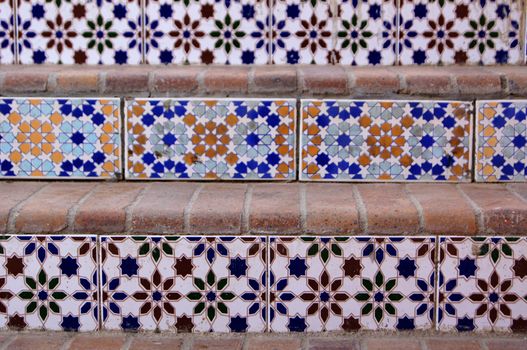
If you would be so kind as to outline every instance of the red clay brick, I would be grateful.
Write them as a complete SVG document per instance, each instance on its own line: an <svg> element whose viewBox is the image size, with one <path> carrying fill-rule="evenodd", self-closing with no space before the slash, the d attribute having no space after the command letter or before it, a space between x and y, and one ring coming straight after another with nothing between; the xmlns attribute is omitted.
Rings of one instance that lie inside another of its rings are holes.
<svg viewBox="0 0 527 350"><path fill-rule="evenodd" d="M450 73L443 69L438 69L438 67L421 67L417 70L413 67L397 67L396 69L406 82L406 87L403 91L407 94L414 95L418 95L437 96L453 94L457 92L455 87L452 82Z"/></svg>
<svg viewBox="0 0 527 350"><path fill-rule="evenodd" d="M509 189L516 193L517 194L522 198L527 201L527 183L513 183L515 184L511 184L507 185Z"/></svg>
<svg viewBox="0 0 527 350"><path fill-rule="evenodd" d="M170 69L159 69L153 72L153 82L152 91L162 93L168 92L171 93L191 93L197 90L199 85L198 80L198 75L206 69L202 67L170 67Z"/></svg>
<svg viewBox="0 0 527 350"><path fill-rule="evenodd" d="M490 350L514 350L527 349L527 339L523 338L525 339L506 339L488 340L486 341L487 349Z"/></svg>
<svg viewBox="0 0 527 350"><path fill-rule="evenodd" d="M214 350L242 350L242 339L224 339L217 337L211 337L204 339L200 338L193 341L192 349L195 350L209 350L207 349Z"/></svg>
<svg viewBox="0 0 527 350"><path fill-rule="evenodd" d="M140 201L136 203L131 212L132 219L131 224L131 230L133 233L156 234L178 234L184 232L184 213L189 201L196 190L200 185L196 183L164 183L152 183L145 191Z"/></svg>
<svg viewBox="0 0 527 350"><path fill-rule="evenodd" d="M141 190L146 185L139 183L114 183L112 184L105 184L97 188L84 202L78 209L75 217L74 224L75 231L85 233L115 233L124 232L126 228L125 226L126 216L125 209L134 201Z"/></svg>
<svg viewBox="0 0 527 350"><path fill-rule="evenodd" d="M6 182L0 182L0 234L6 233L9 216L11 209L17 205L17 204L26 199L41 188L46 185L45 183L33 182L16 182L12 183Z"/></svg>
<svg viewBox="0 0 527 350"><path fill-rule="evenodd" d="M321 234L353 234L359 232L359 216L355 201L353 197L353 184L305 184L306 196L306 206L307 210L306 221L306 230L308 233Z"/></svg>
<svg viewBox="0 0 527 350"><path fill-rule="evenodd" d="M253 68L253 83L250 87L251 92L263 93L274 92L292 92L297 90L297 75L295 67L263 66Z"/></svg>
<svg viewBox="0 0 527 350"><path fill-rule="evenodd" d="M406 194L403 185L397 184L362 184L357 186L365 206L367 214L368 230L368 234L380 234L384 235L395 234L416 234L419 229L419 222L417 209Z"/></svg>
<svg viewBox="0 0 527 350"><path fill-rule="evenodd" d="M421 348L418 340L414 339L406 339L393 338L389 339L367 339L363 341L363 342L368 350L420 350Z"/></svg>
<svg viewBox="0 0 527 350"><path fill-rule="evenodd" d="M419 203L423 209L424 223L424 231L428 234L435 234L472 235L477 232L477 225L475 213L470 205L453 185L433 183L435 184L408 184L406 187L408 191Z"/></svg>
<svg viewBox="0 0 527 350"><path fill-rule="evenodd" d="M130 345L129 350L147 350L156 349L177 350L181 349L183 344L183 340L179 338L175 338L170 335L164 337L160 336L153 336L141 335L135 337Z"/></svg>
<svg viewBox="0 0 527 350"><path fill-rule="evenodd" d="M211 67L205 72L204 81L206 93L221 93L244 92L248 92L248 77L249 69L245 67Z"/></svg>
<svg viewBox="0 0 527 350"><path fill-rule="evenodd" d="M400 80L396 73L387 69L376 68L372 70L371 67L349 67L347 70L353 84L352 89L353 93L360 96L371 95L380 95L393 94L398 92L400 88Z"/></svg>
<svg viewBox="0 0 527 350"><path fill-rule="evenodd" d="M335 94L347 94L348 90L348 80L346 72L343 67L337 66L306 66L299 69L301 80L303 82L302 91L306 91L310 93L318 95Z"/></svg>
<svg viewBox="0 0 527 350"><path fill-rule="evenodd" d="M239 234L241 231L241 221L245 195L247 188L247 184L227 184L214 183L210 184L206 184L200 193L190 212L190 233L201 234L214 233L219 234L228 233Z"/></svg>
<svg viewBox="0 0 527 350"><path fill-rule="evenodd" d="M276 183L272 184L255 184L253 190L250 212L249 225L251 233L299 233L301 228L300 221L300 211L299 202L300 196L298 184L281 184Z"/></svg>
<svg viewBox="0 0 527 350"><path fill-rule="evenodd" d="M259 337L249 338L246 342L246 349L249 350L300 350L302 346L300 338L296 338L284 337L278 338L262 336L263 337Z"/></svg>
<svg viewBox="0 0 527 350"><path fill-rule="evenodd" d="M478 342L474 340L452 339L430 339L426 341L428 350L482 350Z"/></svg>
<svg viewBox="0 0 527 350"><path fill-rule="evenodd" d="M9 350L17 350L40 349L60 349L63 344L69 339L68 335L64 333L48 334L39 335L31 334L24 334L22 333L15 338L9 345L6 349Z"/></svg>
<svg viewBox="0 0 527 350"><path fill-rule="evenodd" d="M45 92L48 86L49 74L54 70L49 67L40 67L40 69L22 68L14 68L13 66L9 66L10 69L5 72L2 90L3 92L18 93L22 92L27 93Z"/></svg>
<svg viewBox="0 0 527 350"><path fill-rule="evenodd" d="M76 204L90 191L97 185L94 183L52 183L37 194L31 197L22 207L16 220L15 226L18 233L57 233L66 229L68 225L68 212Z"/></svg>
<svg viewBox="0 0 527 350"><path fill-rule="evenodd" d="M142 92L148 91L149 70L143 67L128 67L125 69L118 68L120 69L111 70L106 73L104 92L111 93L119 93Z"/></svg>
<svg viewBox="0 0 527 350"><path fill-rule="evenodd" d="M525 234L527 230L527 204L506 189L505 185L497 184L464 184L459 186L469 198L470 197L481 210L483 215L484 224L486 233L493 233L503 235Z"/></svg>
<svg viewBox="0 0 527 350"><path fill-rule="evenodd" d="M91 335L77 335L70 345L68 349L71 350L112 350L121 349L125 343L126 339L124 335L100 335L95 334Z"/></svg>
<svg viewBox="0 0 527 350"><path fill-rule="evenodd" d="M449 70L455 75L459 93L462 95L468 95L472 97L485 96L493 95L502 93L501 79L499 74L485 70L479 67L450 67Z"/></svg>
<svg viewBox="0 0 527 350"><path fill-rule="evenodd" d="M500 66L496 67L485 67L485 70L490 71L494 71L500 74L505 77L508 83L509 93L513 95L519 96L523 96L527 95L527 69L525 69L525 66Z"/></svg>
<svg viewBox="0 0 527 350"><path fill-rule="evenodd" d="M325 339L309 339L309 349L312 350L359 350L359 346L355 342L353 339L348 338L336 339L333 337Z"/></svg>
<svg viewBox="0 0 527 350"><path fill-rule="evenodd" d="M72 70L68 69L56 73L56 84L55 91L66 92L70 94L99 92L99 74L100 70L96 69L88 69L84 68L82 69L78 69Z"/></svg>

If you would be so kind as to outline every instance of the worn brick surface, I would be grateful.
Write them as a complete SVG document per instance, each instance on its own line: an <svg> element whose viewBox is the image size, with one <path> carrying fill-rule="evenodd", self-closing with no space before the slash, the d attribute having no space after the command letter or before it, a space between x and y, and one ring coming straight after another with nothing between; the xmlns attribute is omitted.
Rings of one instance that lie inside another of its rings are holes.
<svg viewBox="0 0 527 350"><path fill-rule="evenodd" d="M510 94L525 97L527 94L527 69L518 69L518 67L510 66L500 66L494 68L494 71L502 75L506 79L509 91Z"/></svg>
<svg viewBox="0 0 527 350"><path fill-rule="evenodd" d="M113 335L98 335L95 334L91 335L79 335L74 338L70 345L68 349L71 350L113 350L120 349L125 345L126 339L124 335L117 334Z"/></svg>
<svg viewBox="0 0 527 350"><path fill-rule="evenodd" d="M345 69L339 66L325 66L322 70L320 67L312 66L307 66L299 69L300 78L303 84L300 88L304 91L315 95L338 94L346 94L348 90L348 78Z"/></svg>
<svg viewBox="0 0 527 350"><path fill-rule="evenodd" d="M405 83L404 93L412 95L422 95L435 96L450 95L456 93L457 90L451 78L450 74L445 74L445 71L435 69L438 67L424 67L420 69L416 69L413 67L398 67L397 70L400 76L402 76Z"/></svg>
<svg viewBox="0 0 527 350"><path fill-rule="evenodd" d="M126 217L125 209L133 203L141 190L147 184L137 183L116 183L112 184L104 184L95 189L78 209L74 221L74 227L76 231L87 233L112 233L125 231Z"/></svg>
<svg viewBox="0 0 527 350"><path fill-rule="evenodd" d="M527 203L508 191L505 185L497 184L464 184L459 186L465 194L479 207L483 216L485 234L486 233L505 235L512 235L517 234L524 235L527 230Z"/></svg>
<svg viewBox="0 0 527 350"><path fill-rule="evenodd" d="M248 350L298 350L302 348L302 342L300 338L282 337L278 338L261 336L248 339L246 342L245 348Z"/></svg>
<svg viewBox="0 0 527 350"><path fill-rule="evenodd" d="M36 334L26 334L18 335L13 341L8 344L7 350L21 350L44 349L58 349L70 339L65 333L57 334L53 334L49 333L40 335Z"/></svg>
<svg viewBox="0 0 527 350"><path fill-rule="evenodd" d="M149 350L153 349L168 350L177 350L182 349L183 344L183 340L180 338L175 338L172 336L149 336L142 335L134 337L128 349L129 350Z"/></svg>
<svg viewBox="0 0 527 350"><path fill-rule="evenodd" d="M463 196L454 186L447 184L408 184L406 187L408 191L418 202L423 209L424 229L425 234L437 234L472 235L477 232L477 227L476 216L473 209Z"/></svg>
<svg viewBox="0 0 527 350"><path fill-rule="evenodd" d="M106 74L104 90L105 93L120 93L143 92L148 91L149 73L150 72L149 68L133 67L129 67L125 69L121 68L117 68L113 70L109 70Z"/></svg>
<svg viewBox="0 0 527 350"><path fill-rule="evenodd" d="M97 183L52 183L35 195L30 198L21 208L15 223L16 231L20 233L57 233L65 230L68 225L68 213L77 203L95 187Z"/></svg>
<svg viewBox="0 0 527 350"><path fill-rule="evenodd" d="M201 185L197 183L176 183L165 182L161 183L153 183L148 186L140 199L131 209L131 231L135 233L152 234L176 234L184 232L184 219L185 209L194 193Z"/></svg>
<svg viewBox="0 0 527 350"><path fill-rule="evenodd" d="M76 94L81 93L94 93L99 91L99 70L95 69L84 68L82 69L78 69L64 70L56 73L56 85L54 91L69 94L73 92Z"/></svg>
<svg viewBox="0 0 527 350"><path fill-rule="evenodd" d="M298 184L255 184L253 188L249 218L250 233L299 233L301 229L300 218L300 193Z"/></svg>
<svg viewBox="0 0 527 350"><path fill-rule="evenodd" d="M362 342L362 346L366 348L364 349L371 350L421 350L421 347L419 341L415 339L408 339L394 338L384 339L380 339L367 339Z"/></svg>
<svg viewBox="0 0 527 350"><path fill-rule="evenodd" d="M500 95L502 92L502 87L500 75L492 71L476 67L468 70L462 67L449 67L448 69L455 77L459 93L466 96L471 96L475 95L484 96Z"/></svg>
<svg viewBox="0 0 527 350"><path fill-rule="evenodd" d="M488 340L486 341L486 345L488 350L514 350L527 349L527 338L523 338L525 339L508 339L492 340Z"/></svg>
<svg viewBox="0 0 527 350"><path fill-rule="evenodd" d="M49 76L54 70L53 68L45 67L40 67L40 69L22 68L16 68L5 71L3 82L2 92L15 93L27 93L31 94L36 93L41 93L47 91Z"/></svg>
<svg viewBox="0 0 527 350"><path fill-rule="evenodd" d="M4 182L0 182L0 235L6 232L10 213L13 208L22 201L26 199L41 188L46 185L46 183L36 182L16 182L12 183Z"/></svg>
<svg viewBox="0 0 527 350"><path fill-rule="evenodd" d="M211 93L242 93L248 91L248 84L249 68L243 67L211 67L206 71L203 79L206 92Z"/></svg>
<svg viewBox="0 0 527 350"><path fill-rule="evenodd" d="M304 185L305 190L306 222L306 232L317 234L354 234L359 232L359 213L353 195L353 184L333 184L330 186L320 184L308 184Z"/></svg>
<svg viewBox="0 0 527 350"><path fill-rule="evenodd" d="M359 346L355 340L348 338L335 339L334 336L326 339L321 338L315 339L309 339L309 345L308 349L311 350L359 350Z"/></svg>
<svg viewBox="0 0 527 350"><path fill-rule="evenodd" d="M159 69L153 72L152 92L157 93L165 93L188 94L197 90L199 86L198 77L205 69L202 67L186 67L184 68L173 68L169 69L165 68Z"/></svg>
<svg viewBox="0 0 527 350"><path fill-rule="evenodd" d="M416 234L419 230L419 221L417 209L405 192L404 185L398 184L362 184L357 186L366 209L368 226L368 234L379 234L383 235L398 234Z"/></svg>
<svg viewBox="0 0 527 350"><path fill-rule="evenodd" d="M208 338L198 338L194 339L191 349L196 350L213 350L211 349L220 350L241 350L243 343L242 339L224 339L217 337L210 337Z"/></svg>
<svg viewBox="0 0 527 350"><path fill-rule="evenodd" d="M292 92L297 90L297 71L288 67L273 67L263 66L253 68L252 72L253 76L253 83L250 87L250 91L255 93Z"/></svg>
<svg viewBox="0 0 527 350"><path fill-rule="evenodd" d="M217 183L213 184L206 184L199 194L190 212L190 232L198 234L214 233L219 234L227 233L238 234L241 232L241 222L245 196L247 188L247 184L226 184Z"/></svg>
<svg viewBox="0 0 527 350"><path fill-rule="evenodd" d="M425 341L428 349L429 350L481 350L481 348L478 341L474 340L456 339L433 339Z"/></svg>
<svg viewBox="0 0 527 350"><path fill-rule="evenodd" d="M375 95L383 96L395 94L400 90L400 80L396 72L388 69L371 69L371 67L351 67L347 69L349 78L352 83L351 89L353 94L358 96Z"/></svg>

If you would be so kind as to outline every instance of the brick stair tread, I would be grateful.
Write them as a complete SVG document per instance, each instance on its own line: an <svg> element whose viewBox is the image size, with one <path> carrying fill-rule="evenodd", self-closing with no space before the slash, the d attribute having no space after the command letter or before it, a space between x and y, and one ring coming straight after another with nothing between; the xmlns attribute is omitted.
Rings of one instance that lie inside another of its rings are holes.
<svg viewBox="0 0 527 350"><path fill-rule="evenodd" d="M1 65L0 70L0 89L2 95L79 96L127 96L131 94L143 96L180 96L185 97L200 96L243 96L312 97L324 96L354 98L386 98L401 97L416 98L420 97L460 99L518 97L527 96L527 68L523 66L400 66L390 67L302 66L139 66L91 66L85 67L53 65Z"/></svg>
<svg viewBox="0 0 527 350"><path fill-rule="evenodd" d="M303 234L328 235L511 235L525 236L527 232L527 184L517 184L371 183L267 183L195 182L70 182L0 181L0 234L67 234L72 233L93 234L256 234L298 235Z"/></svg>

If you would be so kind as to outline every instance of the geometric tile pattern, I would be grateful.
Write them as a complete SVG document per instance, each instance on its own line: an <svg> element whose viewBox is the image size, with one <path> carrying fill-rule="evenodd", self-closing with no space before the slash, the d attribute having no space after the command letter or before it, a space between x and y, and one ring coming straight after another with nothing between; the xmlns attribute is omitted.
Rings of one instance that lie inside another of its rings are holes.
<svg viewBox="0 0 527 350"><path fill-rule="evenodd" d="M400 27L400 63L404 65L413 64L516 64L522 62L521 34L520 27L522 12L521 7L522 2L517 0L480 1L462 0L449 0L433 1L409 0L402 2L400 13L401 22Z"/></svg>
<svg viewBox="0 0 527 350"><path fill-rule="evenodd" d="M266 179L295 179L294 151L295 147L295 100L217 99L135 99L127 103L127 178L136 179Z"/></svg>
<svg viewBox="0 0 527 350"><path fill-rule="evenodd" d="M301 179L312 180L366 180L429 181L433 180L450 181L466 181L470 179L471 103L464 102L417 101L413 102L397 101L303 100L302 104L301 127Z"/></svg>
<svg viewBox="0 0 527 350"><path fill-rule="evenodd" d="M0 3L0 64L15 64L15 24L14 17L13 4L12 0L2 0Z"/></svg>
<svg viewBox="0 0 527 350"><path fill-rule="evenodd" d="M180 332L263 332L266 328L265 286L266 264L265 238L245 237L150 237L102 237L102 258L103 328L107 330L170 330Z"/></svg>
<svg viewBox="0 0 527 350"><path fill-rule="evenodd" d="M0 102L0 177L64 178L114 178L120 171L120 132L119 99L90 99L72 98L68 99L46 98L2 98Z"/></svg>
<svg viewBox="0 0 527 350"><path fill-rule="evenodd" d="M476 156L476 180L489 182L500 181L525 181L527 177L527 100L511 100L507 101L476 101L477 119L476 144L477 149Z"/></svg>
<svg viewBox="0 0 527 350"><path fill-rule="evenodd" d="M145 10L145 42L146 62L150 64L169 63L181 64L185 63L196 64L268 64L268 50L269 38L267 22L269 14L269 8L265 1L238 0L234 1L204 1L192 0L182 1L160 0L148 0Z"/></svg>
<svg viewBox="0 0 527 350"><path fill-rule="evenodd" d="M19 59L22 64L58 63L65 64L139 64L142 60L142 49L141 0L102 0L92 1L70 0L22 0L18 9L19 51Z"/></svg>
<svg viewBox="0 0 527 350"><path fill-rule="evenodd" d="M434 317L435 238L371 237L272 237L271 241L270 256L270 331L279 332L311 332L330 331L381 330L432 329Z"/></svg>
<svg viewBox="0 0 527 350"><path fill-rule="evenodd" d="M93 331L98 329L98 274L96 236L83 237L73 236L3 236L0 240L0 325L12 329L35 329L77 331Z"/></svg>
<svg viewBox="0 0 527 350"><path fill-rule="evenodd" d="M491 330L508 331L527 331L527 241L526 237L518 238L501 237L481 238L451 237L453 238L441 238L439 287L438 326L440 330L477 331Z"/></svg>

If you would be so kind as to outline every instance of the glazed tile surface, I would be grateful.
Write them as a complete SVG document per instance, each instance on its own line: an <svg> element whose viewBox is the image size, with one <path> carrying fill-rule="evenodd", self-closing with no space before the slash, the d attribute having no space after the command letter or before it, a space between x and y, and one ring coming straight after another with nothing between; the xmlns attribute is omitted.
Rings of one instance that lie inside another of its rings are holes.
<svg viewBox="0 0 527 350"><path fill-rule="evenodd" d="M403 1L401 6L400 41L400 63L405 65L414 64L509 64L521 63L522 58L520 45L521 1L514 0L510 1L500 0L495 1L447 0L434 1L412 0Z"/></svg>
<svg viewBox="0 0 527 350"><path fill-rule="evenodd" d="M160 179L295 179L294 159L295 137L295 102L291 100L226 100L206 99L202 100L168 99L135 99L127 104L127 146L128 150L127 177L133 179L147 178Z"/></svg>
<svg viewBox="0 0 527 350"><path fill-rule="evenodd" d="M432 328L434 311L434 238L428 238L306 237L284 238L272 237L271 241L270 260L270 331L279 332L293 331L297 332L326 331L352 331L361 329L376 330L427 329Z"/></svg>
<svg viewBox="0 0 527 350"><path fill-rule="evenodd" d="M265 286L266 260L265 238L243 237L151 237L102 237L103 321L103 328L107 330L169 330L181 332L263 332L266 328Z"/></svg>
<svg viewBox="0 0 527 350"><path fill-rule="evenodd" d="M2 264L0 282L1 300L0 304L1 314L0 323L10 329L31 329L77 331L93 331L98 329L97 270L96 237L36 236L3 236L0 241L0 249Z"/></svg>
<svg viewBox="0 0 527 350"><path fill-rule="evenodd" d="M489 238L460 238L442 238L440 244L440 273L438 321L440 330L477 331L489 330L502 331L527 331L527 241L526 237L518 238L501 237Z"/></svg>
<svg viewBox="0 0 527 350"><path fill-rule="evenodd" d="M15 64L15 41L14 8L12 0L4 0L0 2L0 64Z"/></svg>
<svg viewBox="0 0 527 350"><path fill-rule="evenodd" d="M264 1L239 0L235 1L200 1L194 0L184 1L148 0L146 6L145 35L146 61L151 64L168 63L213 64L265 64L269 62L268 45L268 24L269 8Z"/></svg>
<svg viewBox="0 0 527 350"><path fill-rule="evenodd" d="M470 136L471 104L463 102L442 102L436 101L408 102L400 101L304 100L302 104L301 129L301 179L308 180L412 180L468 181L470 177Z"/></svg>
<svg viewBox="0 0 527 350"><path fill-rule="evenodd" d="M113 178L120 172L120 144L119 99L82 99L78 98L66 99L40 98L0 98L0 177L63 178Z"/></svg>
<svg viewBox="0 0 527 350"><path fill-rule="evenodd" d="M119 0L115 1L105 0L90 1L72 0L22 0L18 10L19 17L18 24L20 43L19 61L23 64L59 63L64 64L138 64L142 62L141 43L141 13L140 0Z"/></svg>
<svg viewBox="0 0 527 350"><path fill-rule="evenodd" d="M527 100L511 100L507 101L478 101L476 105L477 113L477 128L476 180L490 182L497 181L525 181L527 177Z"/></svg>

